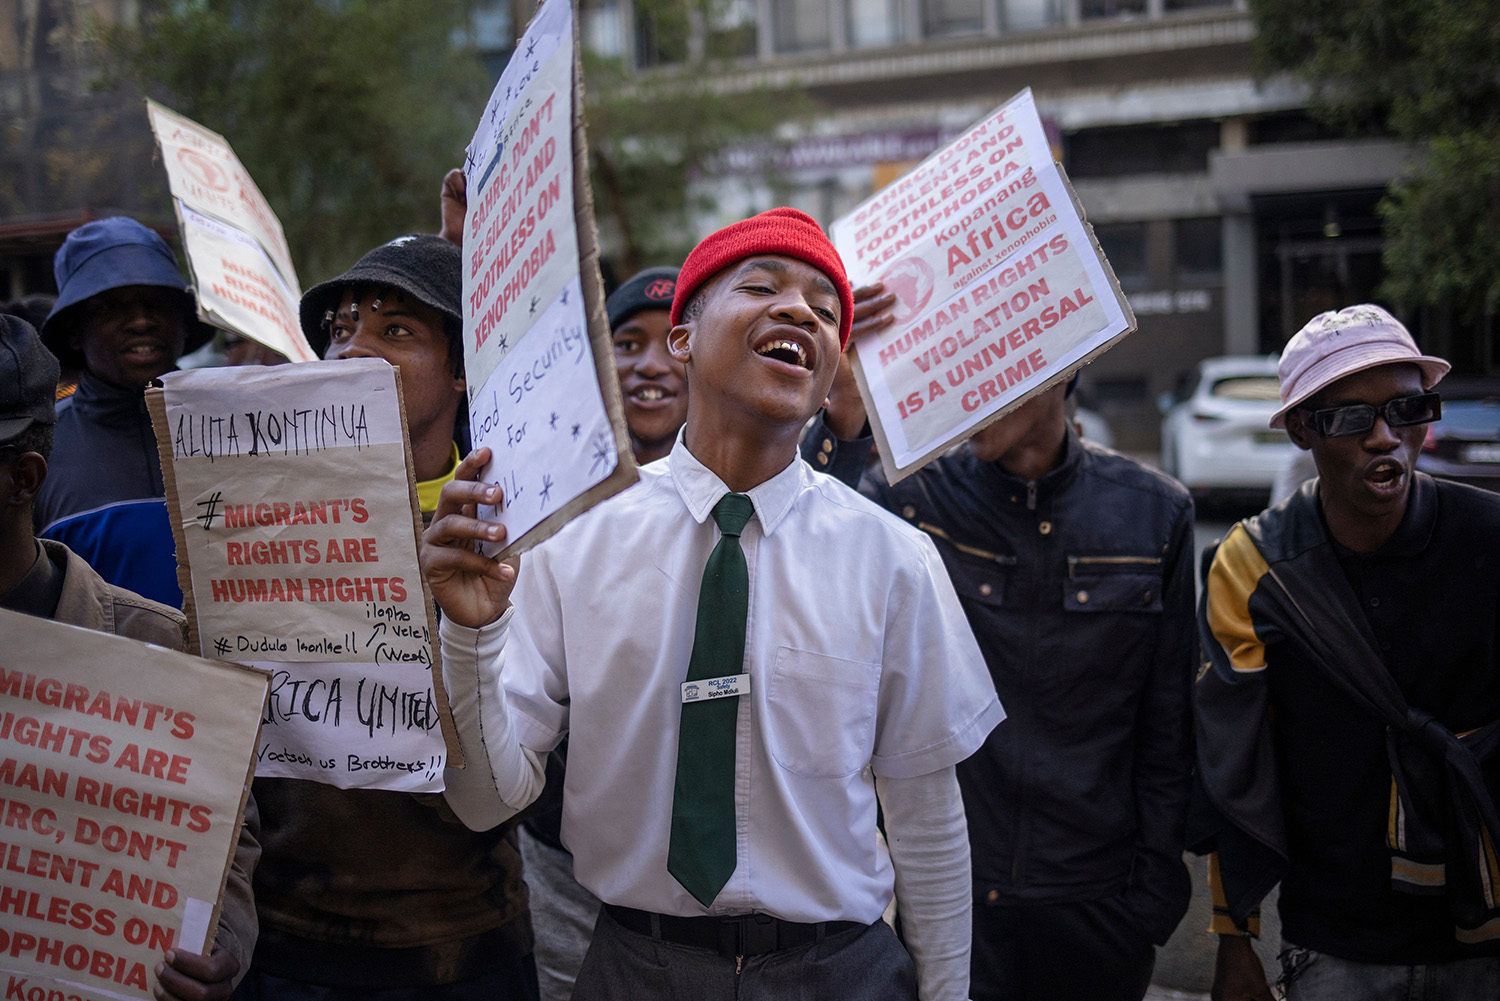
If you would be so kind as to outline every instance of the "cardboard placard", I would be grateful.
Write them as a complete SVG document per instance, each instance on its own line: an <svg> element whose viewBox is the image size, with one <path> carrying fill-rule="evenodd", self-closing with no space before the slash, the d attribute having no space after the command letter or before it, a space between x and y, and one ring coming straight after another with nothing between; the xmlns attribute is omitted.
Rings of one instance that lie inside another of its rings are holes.
<svg viewBox="0 0 1500 1001"><path fill-rule="evenodd" d="M257 761L257 776L306 778L346 787L440 792L443 766L460 762L437 657L435 610L417 562L421 528L398 370L379 359L347 359L267 368L205 369L167 374L147 395L158 439L193 644L213 655L258 664L273 673Z"/></svg>
<svg viewBox="0 0 1500 1001"><path fill-rule="evenodd" d="M1055 162L1028 89L831 226L832 237L856 286L880 279L897 297L895 322L884 331L855 344L855 370L888 481L895 483L965 438L1063 380L1135 329L1135 318L1061 168Z"/></svg>
<svg viewBox="0 0 1500 1001"><path fill-rule="evenodd" d="M316 359L301 330L297 312L301 293L281 224L224 137L148 99L147 109L167 173L188 265L196 289L199 315L205 322L239 333L277 351L295 363Z"/></svg>
<svg viewBox="0 0 1500 1001"><path fill-rule="evenodd" d="M221 897L239 835L260 718L270 679L262 672L239 665L213 662L119 637L0 610L0 791L0 994L16 997L150 999L156 979L152 971L168 947L206 955L212 945Z"/></svg>
<svg viewBox="0 0 1500 1001"><path fill-rule="evenodd" d="M492 448L493 458L481 477L505 489L502 508L481 508L481 517L506 525L506 544L485 547L490 555L524 551L560 529L571 518L637 480L612 359L589 184L580 59L570 0L547 0L540 7L495 87L465 158L468 200L463 247L465 361L473 445Z"/></svg>

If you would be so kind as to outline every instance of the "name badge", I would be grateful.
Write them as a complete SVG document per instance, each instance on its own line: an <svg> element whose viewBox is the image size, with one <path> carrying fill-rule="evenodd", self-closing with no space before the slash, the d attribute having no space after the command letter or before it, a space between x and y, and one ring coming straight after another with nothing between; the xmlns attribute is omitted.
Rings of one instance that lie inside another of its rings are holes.
<svg viewBox="0 0 1500 1001"><path fill-rule="evenodd" d="M684 682L681 686L681 701L685 704L747 694L750 690L750 678L748 674L741 674Z"/></svg>

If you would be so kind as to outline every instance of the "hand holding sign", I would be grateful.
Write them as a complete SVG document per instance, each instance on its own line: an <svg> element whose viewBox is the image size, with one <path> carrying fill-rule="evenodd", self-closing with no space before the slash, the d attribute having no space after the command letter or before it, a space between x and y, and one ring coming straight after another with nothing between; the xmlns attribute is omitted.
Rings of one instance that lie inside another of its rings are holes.
<svg viewBox="0 0 1500 1001"><path fill-rule="evenodd" d="M834 436L845 441L859 437L867 419L865 403L859 393L853 362L853 351L860 338L874 335L887 328L895 321L896 294L885 290L884 283L876 282L853 289L854 312L850 338L840 361L840 365L829 394L825 414L825 425Z"/></svg>
<svg viewBox="0 0 1500 1001"><path fill-rule="evenodd" d="M164 962L158 964L153 971L159 983L155 993L159 1001L226 1001L233 993L233 977L239 972L240 964L232 954L216 945L208 957L176 949L168 950L164 955Z"/></svg>
<svg viewBox="0 0 1500 1001"><path fill-rule="evenodd" d="M490 449L481 447L470 454L456 469L454 480L444 486L431 524L423 534L420 556L421 567L435 600L449 620L470 628L479 628L498 620L509 606L509 598L519 571L519 556L507 561L494 560L475 551L475 542L503 545L507 531L503 525L477 519L478 505L500 506L504 501L501 488L477 479L490 460Z"/></svg>
<svg viewBox="0 0 1500 1001"><path fill-rule="evenodd" d="M894 483L997 418L1058 383L1134 329L1134 319L1059 167L1054 163L1030 91L1024 91L906 175L833 224L831 233L854 282L878 280L895 299L890 324L855 347L855 373L865 398L888 482Z"/></svg>

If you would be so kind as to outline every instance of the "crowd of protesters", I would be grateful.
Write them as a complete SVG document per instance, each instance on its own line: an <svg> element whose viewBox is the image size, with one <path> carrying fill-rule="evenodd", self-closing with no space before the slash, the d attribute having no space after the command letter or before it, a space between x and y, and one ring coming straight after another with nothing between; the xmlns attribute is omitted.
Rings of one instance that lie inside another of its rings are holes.
<svg viewBox="0 0 1500 1001"><path fill-rule="evenodd" d="M381 358L400 369L423 537L420 566L440 610L443 674L467 767L446 770L444 794L356 790L285 778L255 778L210 955L170 950L155 971L160 999L614 999L659 998L1142 999L1191 893L1184 850L1208 855L1217 942L1214 999L1271 999L1273 990L1254 948L1261 899L1280 884L1281 988L1289 999L1500 997L1500 664L1500 496L1426 477L1414 464L1448 369L1381 307L1361 304L1312 317L1282 351L1279 427L1313 460L1316 476L1272 508L1235 526L1204 562L1196 610L1192 500L1169 476L1081 437L1068 415L1073 381L1057 384L901 482L882 477L848 347L892 325L895 297L878 284L853 289L834 246L809 216L776 208L711 233L682 261L627 277L605 302L624 414L641 479L514 562L481 555L505 530L476 517L479 506L505 503L468 438L459 242L465 205L463 175L443 180L441 234L396 236L302 297L302 331L321 358ZM285 361L253 341L202 325L174 253L159 234L127 218L83 224L55 254L56 298L11 303L0 323L0 607L182 649L187 638L159 458L143 396L148 383L179 367ZM711 680L724 697L691 694Z"/></svg>

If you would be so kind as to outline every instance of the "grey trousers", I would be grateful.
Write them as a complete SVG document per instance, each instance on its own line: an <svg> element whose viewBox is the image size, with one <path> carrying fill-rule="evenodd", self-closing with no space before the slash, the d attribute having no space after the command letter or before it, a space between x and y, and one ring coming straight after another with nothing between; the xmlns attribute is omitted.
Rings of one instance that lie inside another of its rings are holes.
<svg viewBox="0 0 1500 1001"><path fill-rule="evenodd" d="M599 913L600 901L574 880L572 855L566 850L554 847L535 837L522 825L518 832L535 938L534 949L541 1001L569 1001Z"/></svg>
<svg viewBox="0 0 1500 1001"><path fill-rule="evenodd" d="M1494 956L1414 966L1361 963L1342 959L1284 942L1280 957L1283 970L1281 981L1287 1001L1343 1001L1348 998L1363 1001L1471 1001L1500 998L1500 957Z"/></svg>
<svg viewBox="0 0 1500 1001"><path fill-rule="evenodd" d="M686 1001L917 1001L915 963L884 921L828 937L821 943L745 958L738 973L736 959L711 951L658 940L621 928L605 911L601 911L590 948L581 968L573 995L574 1001L638 1001L643 998Z"/></svg>

